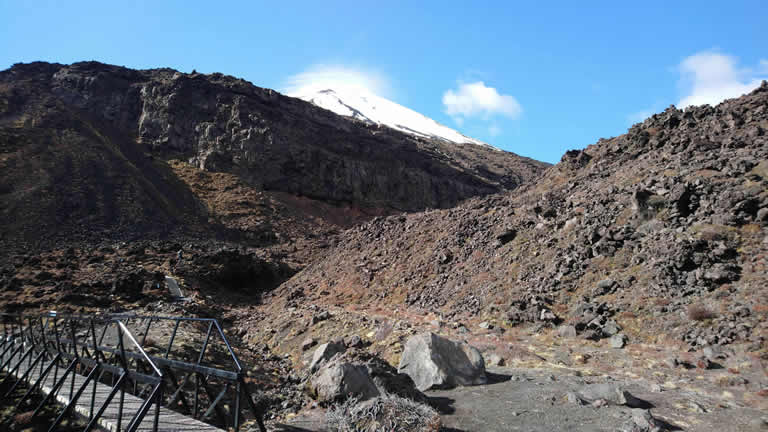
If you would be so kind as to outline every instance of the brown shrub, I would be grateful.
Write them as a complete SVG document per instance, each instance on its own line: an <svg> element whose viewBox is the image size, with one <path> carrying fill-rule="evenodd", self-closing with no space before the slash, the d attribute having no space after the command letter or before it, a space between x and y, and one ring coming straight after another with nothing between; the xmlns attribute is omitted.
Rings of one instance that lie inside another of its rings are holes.
<svg viewBox="0 0 768 432"><path fill-rule="evenodd" d="M700 304L689 305L687 312L688 318L694 321L701 321L714 318L717 316L715 312L712 311L705 306Z"/></svg>

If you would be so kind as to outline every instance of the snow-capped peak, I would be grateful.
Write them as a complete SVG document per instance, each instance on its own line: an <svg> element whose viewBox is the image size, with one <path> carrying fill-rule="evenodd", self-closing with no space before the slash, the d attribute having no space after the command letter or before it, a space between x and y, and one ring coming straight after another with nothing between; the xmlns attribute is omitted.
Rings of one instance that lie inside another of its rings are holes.
<svg viewBox="0 0 768 432"><path fill-rule="evenodd" d="M487 143L468 137L417 112L374 94L360 87L340 88L333 89L329 88L315 87L317 88L304 88L289 95L309 102L340 115L351 117L367 122L384 125L397 130L414 135L423 137L443 140L458 144L466 143L492 147Z"/></svg>

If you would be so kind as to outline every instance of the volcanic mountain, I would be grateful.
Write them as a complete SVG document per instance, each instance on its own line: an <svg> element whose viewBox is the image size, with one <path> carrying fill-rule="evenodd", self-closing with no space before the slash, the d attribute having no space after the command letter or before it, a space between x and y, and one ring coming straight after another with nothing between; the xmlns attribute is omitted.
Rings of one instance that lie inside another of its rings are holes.
<svg viewBox="0 0 768 432"><path fill-rule="evenodd" d="M91 62L68 65L42 63L18 64L0 73L0 209L0 239L3 244L22 249L38 245L107 239L140 239L182 234L205 238L221 236L239 242L280 242L298 235L327 233L328 226L346 227L377 214L450 207L467 198L516 188L536 176L549 165L483 145L464 146L425 134L417 136L335 114L310 103L223 74L186 74L170 69L137 70Z"/></svg>

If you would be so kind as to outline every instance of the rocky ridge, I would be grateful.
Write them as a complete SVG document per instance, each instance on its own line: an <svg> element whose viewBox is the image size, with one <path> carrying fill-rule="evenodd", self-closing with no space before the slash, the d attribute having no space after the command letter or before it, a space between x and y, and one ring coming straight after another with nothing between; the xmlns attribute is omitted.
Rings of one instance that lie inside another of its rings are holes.
<svg viewBox="0 0 768 432"><path fill-rule="evenodd" d="M713 107L671 108L632 127L626 135L597 142L582 151L570 151L537 181L514 192L475 199L453 209L380 218L346 232L333 252L281 286L273 295L279 304L356 304L362 307L404 307L436 314L446 319L483 319L505 329L525 323L552 327L565 323L582 337L597 339L622 333L637 341L682 341L692 348L749 341L753 350L765 350L766 308L764 293L768 252L768 83L751 94Z"/></svg>

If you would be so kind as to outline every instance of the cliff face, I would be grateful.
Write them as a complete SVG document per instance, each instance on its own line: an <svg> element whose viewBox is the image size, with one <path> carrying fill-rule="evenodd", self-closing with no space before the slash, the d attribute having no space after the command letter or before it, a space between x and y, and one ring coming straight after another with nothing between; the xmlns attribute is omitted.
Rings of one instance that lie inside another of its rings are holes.
<svg viewBox="0 0 768 432"><path fill-rule="evenodd" d="M2 217L5 238L33 238L33 225L43 228L39 232L66 232L69 225L108 230L119 227L139 233L148 229L165 232L177 228L182 222L201 229L210 212L190 188L178 179L165 160L182 159L200 170L233 174L255 190L277 191L334 204L381 211L404 211L451 206L466 198L512 189L536 176L547 164L480 146L452 144L422 139L341 117L300 100L224 75L183 74L169 69L136 70L90 62L67 65L40 63L18 65L0 73L0 130L3 172Z"/></svg>

